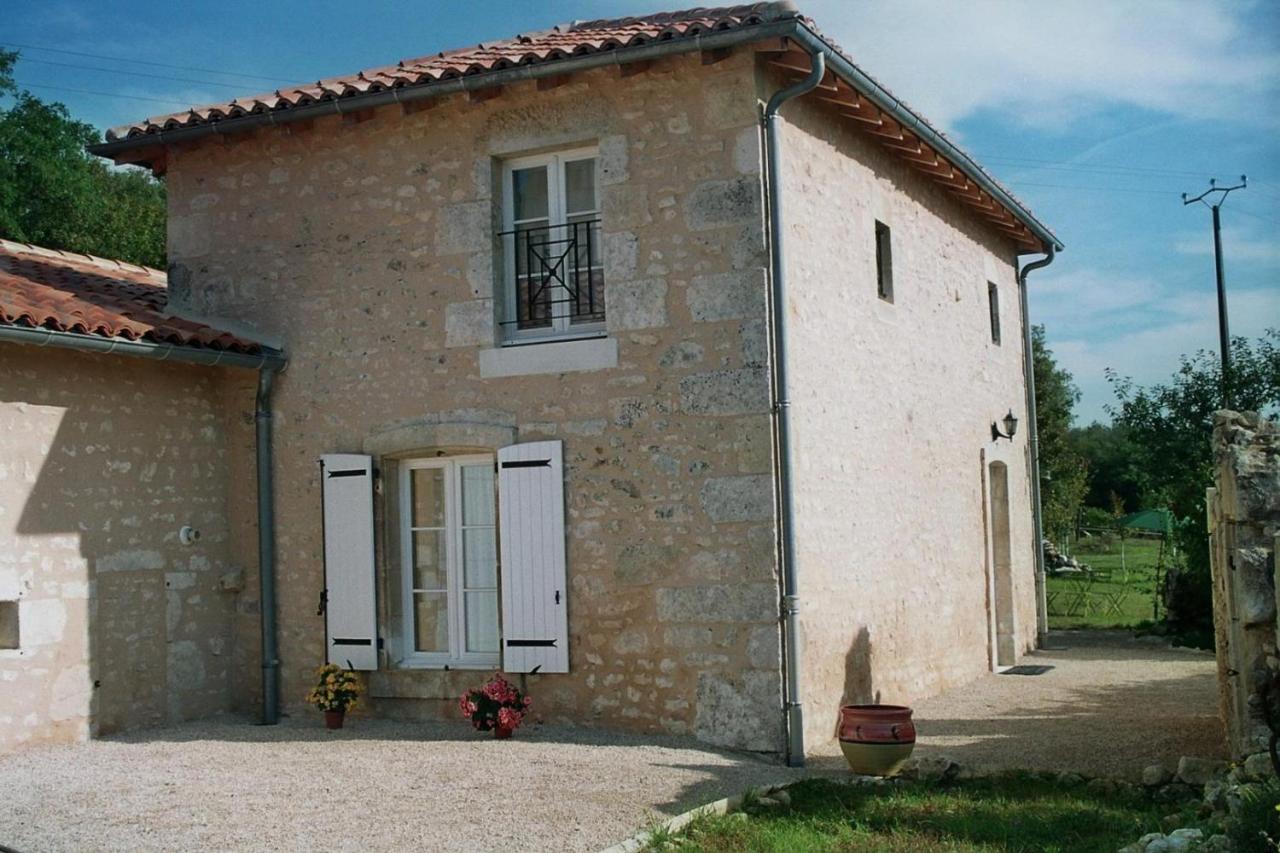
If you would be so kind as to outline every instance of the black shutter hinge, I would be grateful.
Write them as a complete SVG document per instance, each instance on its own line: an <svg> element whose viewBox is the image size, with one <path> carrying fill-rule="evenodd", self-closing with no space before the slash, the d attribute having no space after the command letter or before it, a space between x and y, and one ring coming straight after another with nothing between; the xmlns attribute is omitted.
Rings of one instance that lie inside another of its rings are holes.
<svg viewBox="0 0 1280 853"><path fill-rule="evenodd" d="M327 588L322 590L319 597L318 608L316 614L317 616L324 615L327 609Z"/></svg>
<svg viewBox="0 0 1280 853"><path fill-rule="evenodd" d="M555 604L559 605L560 601L560 591L556 589L554 597Z"/></svg>

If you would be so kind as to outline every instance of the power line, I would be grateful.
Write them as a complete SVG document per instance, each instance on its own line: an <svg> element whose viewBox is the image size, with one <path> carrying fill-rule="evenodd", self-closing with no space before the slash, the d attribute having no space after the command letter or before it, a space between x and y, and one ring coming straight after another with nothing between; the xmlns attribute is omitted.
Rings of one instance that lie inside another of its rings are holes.
<svg viewBox="0 0 1280 853"><path fill-rule="evenodd" d="M125 75L161 80L169 82L186 83L201 85L216 86L235 89L241 91L245 90L245 85L196 79L192 78L174 77L150 73L75 64L21 57L20 61L54 66Z"/></svg>
<svg viewBox="0 0 1280 853"><path fill-rule="evenodd" d="M1135 194L1158 195L1162 196L1169 195L1177 196L1178 192L1174 190L1148 190L1133 188L1127 188L1103 186L1088 186L1065 184L1059 184L1019 181L1011 182L1017 187L1027 186L1032 187L1043 187L1087 191L1131 193Z"/></svg>
<svg viewBox="0 0 1280 853"><path fill-rule="evenodd" d="M189 106L180 101L169 100L132 95L126 95L43 84L35 84L18 82L19 87L28 88L47 89L72 93L114 98L153 102L166 104L172 106L176 105L180 107Z"/></svg>
<svg viewBox="0 0 1280 853"><path fill-rule="evenodd" d="M261 80L279 84L281 77L271 77L212 69L162 63L133 58L127 58L39 46L14 43L2 43L0 47L4 47L25 50L35 50L89 58L171 69L183 71L190 71Z"/></svg>
<svg viewBox="0 0 1280 853"><path fill-rule="evenodd" d="M1089 170L1094 169L1130 172L1183 177L1201 177L1204 173L1180 170L1159 169L1118 164L1101 163L1079 164L1071 164L1060 161L1002 155L977 155L981 160L991 162L1002 161L1008 163L1019 163L1066 169Z"/></svg>

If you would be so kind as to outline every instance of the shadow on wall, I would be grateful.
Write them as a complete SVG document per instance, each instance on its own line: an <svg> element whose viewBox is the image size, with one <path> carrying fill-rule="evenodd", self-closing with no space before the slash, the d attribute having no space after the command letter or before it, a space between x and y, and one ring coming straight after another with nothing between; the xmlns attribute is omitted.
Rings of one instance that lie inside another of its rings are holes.
<svg viewBox="0 0 1280 853"><path fill-rule="evenodd" d="M855 635L845 656L845 669L844 686L840 705L857 704L874 704L880 702L880 692L873 690L871 670L871 644L868 627L860 626ZM833 710L834 720L831 730L833 737L838 737L839 723L839 708Z"/></svg>
<svg viewBox="0 0 1280 853"><path fill-rule="evenodd" d="M64 740L199 716L227 709L235 583L225 559L229 538L226 511L225 443L217 372L120 358L15 347L4 354L15 380L4 382L0 411L7 410L19 439L13 444L14 467L40 472L5 492L5 505L19 513L12 543L18 574L30 577L20 628L23 654L0 661L0 667L13 672L23 718L36 714L33 738ZM199 531L199 539L188 546L179 540L183 525Z"/></svg>

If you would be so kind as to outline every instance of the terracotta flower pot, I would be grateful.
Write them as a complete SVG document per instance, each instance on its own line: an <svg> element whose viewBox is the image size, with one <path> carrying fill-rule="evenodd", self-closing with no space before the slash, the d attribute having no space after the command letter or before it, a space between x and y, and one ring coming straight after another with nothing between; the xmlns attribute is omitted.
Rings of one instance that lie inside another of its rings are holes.
<svg viewBox="0 0 1280 853"><path fill-rule="evenodd" d="M331 730L343 728L345 711L339 710L324 710L326 728Z"/></svg>
<svg viewBox="0 0 1280 853"><path fill-rule="evenodd" d="M493 730L495 739L510 739L513 733L513 729L509 727L499 725L495 725Z"/></svg>
<svg viewBox="0 0 1280 853"><path fill-rule="evenodd" d="M848 705L841 708L839 735L841 749L853 771L862 775L889 776L897 772L912 753L916 738L911 709L905 706L883 705Z"/></svg>

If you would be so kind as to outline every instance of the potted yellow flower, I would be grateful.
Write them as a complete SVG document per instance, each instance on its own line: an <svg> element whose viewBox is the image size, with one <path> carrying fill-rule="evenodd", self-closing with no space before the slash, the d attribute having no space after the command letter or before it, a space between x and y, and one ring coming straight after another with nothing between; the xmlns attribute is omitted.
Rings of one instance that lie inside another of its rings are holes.
<svg viewBox="0 0 1280 853"><path fill-rule="evenodd" d="M345 712L357 705L359 695L363 688L357 675L354 671L344 669L330 662L316 670L318 682L307 696L307 701L324 712L327 729L342 729Z"/></svg>

